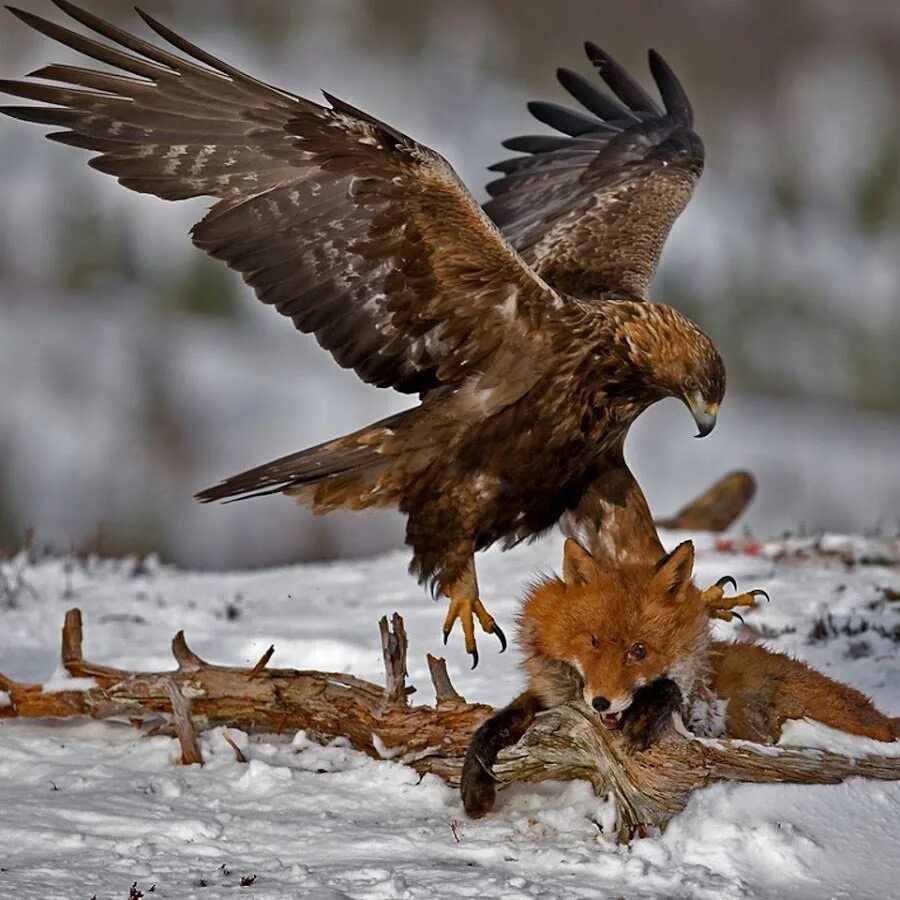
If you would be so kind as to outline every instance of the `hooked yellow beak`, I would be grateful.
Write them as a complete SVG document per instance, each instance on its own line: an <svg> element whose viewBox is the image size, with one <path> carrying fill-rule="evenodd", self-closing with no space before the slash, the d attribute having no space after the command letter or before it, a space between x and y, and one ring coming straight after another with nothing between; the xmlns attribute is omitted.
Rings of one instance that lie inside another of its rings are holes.
<svg viewBox="0 0 900 900"><path fill-rule="evenodd" d="M708 403L698 392L687 400L687 404L698 427L698 433L696 437L701 438L706 436L711 433L715 426L719 408L717 403Z"/></svg>

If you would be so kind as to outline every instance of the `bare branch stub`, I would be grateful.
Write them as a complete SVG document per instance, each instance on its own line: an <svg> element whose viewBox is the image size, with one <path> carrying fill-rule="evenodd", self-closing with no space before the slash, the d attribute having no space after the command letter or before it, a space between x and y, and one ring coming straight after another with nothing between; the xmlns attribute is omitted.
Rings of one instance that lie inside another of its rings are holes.
<svg viewBox="0 0 900 900"><path fill-rule="evenodd" d="M232 747L235 754L236 761L243 764L248 762L246 756L226 729L222 732L224 740Z"/></svg>
<svg viewBox="0 0 900 900"><path fill-rule="evenodd" d="M126 677L129 673L118 669L86 662L83 657L83 629L80 609L74 608L66 612L62 631L61 648L61 661L67 672L73 677L97 677L113 679L120 679Z"/></svg>
<svg viewBox="0 0 900 900"><path fill-rule="evenodd" d="M408 642L402 617L396 611L392 616L390 628L386 616L382 617L379 624L386 678L384 700L384 706L408 706L407 695L412 692L406 688Z"/></svg>
<svg viewBox="0 0 900 900"><path fill-rule="evenodd" d="M66 611L62 633L61 660L64 667L71 675L75 676L80 673L72 670L78 668L83 662L82 646L83 638L82 617L79 609L75 608Z"/></svg>
<svg viewBox="0 0 900 900"><path fill-rule="evenodd" d="M208 665L205 661L192 651L187 644L184 633L181 629L172 640L172 652L178 664L179 670L187 672L200 670Z"/></svg>
<svg viewBox="0 0 900 900"><path fill-rule="evenodd" d="M262 673L274 653L275 649L275 645L270 645L269 647L261 657L251 671L250 676L251 679L258 678Z"/></svg>
<svg viewBox="0 0 900 900"><path fill-rule="evenodd" d="M204 763L191 716L191 705L189 700L184 696L173 677L167 677L166 686L172 706L172 719L182 752L182 764L187 765Z"/></svg>
<svg viewBox="0 0 900 900"><path fill-rule="evenodd" d="M453 686L446 668L446 660L440 657L436 657L429 653L426 657L432 683L434 687L437 705L449 703L465 703L465 699L459 694Z"/></svg>

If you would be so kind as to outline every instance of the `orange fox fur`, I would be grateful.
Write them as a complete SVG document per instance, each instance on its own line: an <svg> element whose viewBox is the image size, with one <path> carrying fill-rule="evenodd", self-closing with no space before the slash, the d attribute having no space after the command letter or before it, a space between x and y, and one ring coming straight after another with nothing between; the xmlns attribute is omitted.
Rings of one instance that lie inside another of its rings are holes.
<svg viewBox="0 0 900 900"><path fill-rule="evenodd" d="M900 732L897 721L882 714L862 692L834 680L799 661L756 644L714 642L709 649L710 686L717 697L728 702L724 729L729 737L766 743L779 739L784 721L807 717L840 730L886 742L894 740Z"/></svg>
<svg viewBox="0 0 900 900"><path fill-rule="evenodd" d="M563 579L546 579L532 588L520 614L518 640L526 655L523 664L529 678L529 687L549 708L581 695L589 706L600 698L609 700L608 712L614 715L628 708L637 689L664 676L674 681L686 697L691 693L706 661L708 640L708 613L699 591L692 584L693 550L689 543L683 544L656 566L635 565L604 569L573 540L566 543Z"/></svg>
<svg viewBox="0 0 900 900"><path fill-rule="evenodd" d="M696 721L687 715L697 701L726 701L724 728L726 736L766 743L778 740L785 720L806 717L845 731L883 741L893 741L898 727L857 690L832 680L796 660L752 644L708 641L709 608L692 579L694 552L690 541L682 544L656 564L602 568L579 544L566 541L562 578L548 578L532 586L519 618L518 640L524 652L523 666L528 676L528 690L481 726L473 737L463 770L462 795L467 812L476 818L492 808L496 789L489 770L501 748L518 740L538 712L578 697L594 708L605 728L622 728L633 748L641 749L654 741L676 708L697 728Z"/></svg>

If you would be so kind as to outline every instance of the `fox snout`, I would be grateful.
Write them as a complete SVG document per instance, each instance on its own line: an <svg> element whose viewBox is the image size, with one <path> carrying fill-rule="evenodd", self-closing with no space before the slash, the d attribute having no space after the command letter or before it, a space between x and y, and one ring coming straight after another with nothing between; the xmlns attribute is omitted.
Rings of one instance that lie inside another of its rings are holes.
<svg viewBox="0 0 900 900"><path fill-rule="evenodd" d="M589 688L585 686L584 695L585 702L598 713L601 724L607 728L619 728L622 715L633 702L633 692L611 698L599 693L595 693Z"/></svg>
<svg viewBox="0 0 900 900"><path fill-rule="evenodd" d="M586 693L586 700L597 712L604 713L613 713L622 712L632 704L633 695L630 694L627 696L612 700L600 695L592 696Z"/></svg>

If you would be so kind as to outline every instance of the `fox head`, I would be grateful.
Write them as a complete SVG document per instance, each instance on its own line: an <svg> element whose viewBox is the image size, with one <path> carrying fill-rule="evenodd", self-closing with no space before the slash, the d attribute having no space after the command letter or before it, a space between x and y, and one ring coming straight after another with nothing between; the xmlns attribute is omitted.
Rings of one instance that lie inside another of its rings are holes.
<svg viewBox="0 0 900 900"><path fill-rule="evenodd" d="M703 664L707 639L708 612L692 579L694 548L687 540L654 565L600 566L576 541L568 539L565 546L562 578L547 579L532 588L520 617L520 639L526 654L525 667L531 677L531 687L551 706L580 695L598 714L605 727L616 728L639 687L665 676L677 682L686 697Z"/></svg>

